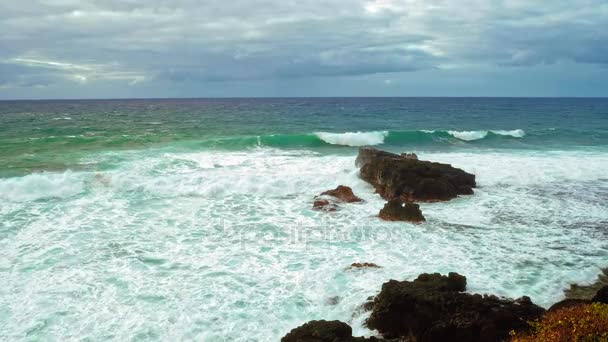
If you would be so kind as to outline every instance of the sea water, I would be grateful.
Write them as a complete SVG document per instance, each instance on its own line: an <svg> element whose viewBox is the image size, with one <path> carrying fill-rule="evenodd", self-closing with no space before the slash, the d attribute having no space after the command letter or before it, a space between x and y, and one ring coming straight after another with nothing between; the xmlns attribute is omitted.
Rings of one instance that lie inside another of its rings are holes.
<svg viewBox="0 0 608 342"><path fill-rule="evenodd" d="M135 340L276 341L293 328L313 319L337 319L349 323L357 335L373 335L362 325L368 314L358 308L389 279L410 280L424 272L458 272L468 277L468 292L494 294L513 298L526 295L545 308L563 297L570 283L591 283L608 263L608 99L513 99L356 98L350 99L229 99L0 102L0 340ZM395 152L416 152L420 159L449 163L476 175L478 187L473 196L462 196L449 202L420 204L427 221L421 224L384 222L375 217L385 202L359 176L354 162L358 146L370 145ZM313 196L339 185L349 185L366 203L344 205L335 213L312 211ZM383 268L347 270L352 262L374 262Z"/></svg>

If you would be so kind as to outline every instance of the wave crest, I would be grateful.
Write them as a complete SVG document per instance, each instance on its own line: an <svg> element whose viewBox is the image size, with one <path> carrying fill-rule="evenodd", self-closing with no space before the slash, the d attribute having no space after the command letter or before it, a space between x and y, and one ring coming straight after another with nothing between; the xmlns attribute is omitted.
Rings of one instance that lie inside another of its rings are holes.
<svg viewBox="0 0 608 342"><path fill-rule="evenodd" d="M515 130L494 130L488 131L484 130L476 131L452 131L454 130L447 131L447 133L458 139L462 140L469 141L477 140L486 138L490 133L496 135L506 136L510 136L516 138L521 138L525 136L525 131L521 129L517 129Z"/></svg>
<svg viewBox="0 0 608 342"><path fill-rule="evenodd" d="M389 135L389 131L374 131L370 132L356 132L336 133L320 132L314 133L317 137L327 143L335 145L351 146L356 147L356 146L377 145L383 144L385 138Z"/></svg>
<svg viewBox="0 0 608 342"><path fill-rule="evenodd" d="M78 194L84 191L84 182L81 174L76 174L68 171L63 173L36 173L27 175L23 177L14 178L0 179L0 199L15 202L25 202L45 199L58 198L67 198Z"/></svg>

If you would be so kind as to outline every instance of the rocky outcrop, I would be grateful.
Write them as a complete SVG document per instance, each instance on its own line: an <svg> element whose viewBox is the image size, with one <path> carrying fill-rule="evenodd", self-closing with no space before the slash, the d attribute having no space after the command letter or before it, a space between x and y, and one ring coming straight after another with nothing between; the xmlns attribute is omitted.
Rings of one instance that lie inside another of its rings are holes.
<svg viewBox="0 0 608 342"><path fill-rule="evenodd" d="M444 164L427 161L421 161L409 155L402 156L368 147L361 147L356 162L360 170L361 178L373 185L378 193L387 200L398 198L405 202L412 201L446 201L461 195L472 194L475 186L475 176L448 164Z"/></svg>
<svg viewBox="0 0 608 342"><path fill-rule="evenodd" d="M348 268L348 269L363 268L380 268L382 267L374 263L369 263L365 262L363 263L352 263Z"/></svg>
<svg viewBox="0 0 608 342"><path fill-rule="evenodd" d="M384 338L391 339L411 336L417 341L500 341L508 337L510 331L525 331L530 328L527 322L541 317L545 310L533 304L527 296L514 301L500 298L495 296L463 293L466 287L466 277L451 272L447 277L439 274L421 274L414 282L392 280L384 284L380 293L374 300L372 313L366 323L369 328L378 330Z"/></svg>
<svg viewBox="0 0 608 342"><path fill-rule="evenodd" d="M404 221L417 223L420 222L425 221L425 217L423 216L421 211L419 205L414 203L408 202L403 203L400 199L394 199L387 202L383 208L379 213L379 217L384 220L391 221Z"/></svg>
<svg viewBox="0 0 608 342"><path fill-rule="evenodd" d="M558 310L575 306L588 304L595 303L599 303L608 304L608 285L604 285L603 287L599 288L590 300L588 295L587 298L582 297L572 298L567 298L551 306L548 311L553 312ZM592 287L589 286L585 286L584 289L588 289ZM579 292L578 294L580 295L585 292ZM571 286L571 289L577 287Z"/></svg>
<svg viewBox="0 0 608 342"><path fill-rule="evenodd" d="M525 333L530 329L529 322L540 319L545 313L544 309L532 303L528 297L511 300L494 296L464 293L466 289L466 278L456 273L450 273L446 276L435 273L419 275L414 281L400 281L392 280L384 284L379 294L360 306L352 317L359 316L367 311L372 311L366 325L371 329L377 330L384 339L372 337L353 337L351 328L348 324L338 321L312 321L294 329L280 341L287 342L363 342L367 341L418 342L442 342L447 341L470 342L503 341L509 338L510 332ZM593 298L577 299L569 298L553 305L547 312L554 312L595 302L608 304L608 286L604 286L596 292ZM335 297L335 303L339 302L339 297ZM368 262L354 265L368 265Z"/></svg>
<svg viewBox="0 0 608 342"><path fill-rule="evenodd" d="M336 189L325 191L315 198L313 205L313 209L317 210L328 211L335 211L339 208L338 204L343 203L351 203L364 202L360 197L355 196L351 188L347 186L339 185Z"/></svg>
<svg viewBox="0 0 608 342"><path fill-rule="evenodd" d="M355 196L351 188L347 186L340 185L335 189L326 191L320 194L323 196L328 196L333 197L337 199L342 202L348 203L363 202L362 198Z"/></svg>
<svg viewBox="0 0 608 342"><path fill-rule="evenodd" d="M296 328L282 338L280 342L362 342L366 341L371 342L380 340L373 337L369 338L357 337L352 337L352 329L348 324L338 321L328 321L320 320L318 321L311 321Z"/></svg>

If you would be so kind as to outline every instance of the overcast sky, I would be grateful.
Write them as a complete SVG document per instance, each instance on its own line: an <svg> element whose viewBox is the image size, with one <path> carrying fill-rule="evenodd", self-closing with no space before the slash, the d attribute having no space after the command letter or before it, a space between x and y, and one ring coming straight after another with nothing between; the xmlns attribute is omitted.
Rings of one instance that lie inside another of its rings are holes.
<svg viewBox="0 0 608 342"><path fill-rule="evenodd" d="M277 96L608 96L608 0L301 0L0 0L0 98L104 98L129 97Z"/></svg>

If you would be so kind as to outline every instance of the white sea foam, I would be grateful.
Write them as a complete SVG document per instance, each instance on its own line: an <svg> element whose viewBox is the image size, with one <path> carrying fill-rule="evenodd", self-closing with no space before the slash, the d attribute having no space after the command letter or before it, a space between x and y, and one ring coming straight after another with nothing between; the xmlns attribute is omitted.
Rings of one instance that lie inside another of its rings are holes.
<svg viewBox="0 0 608 342"><path fill-rule="evenodd" d="M509 136L517 138L521 138L525 136L525 131L520 129L514 130L495 130L489 131L485 130L473 131L452 131L454 130L447 131L449 134L461 140L470 141L478 140L487 137L488 133L491 132L498 135Z"/></svg>
<svg viewBox="0 0 608 342"><path fill-rule="evenodd" d="M379 290L382 283L390 279L411 279L423 272L458 272L467 276L469 290L513 297L527 295L545 307L560 299L569 283L592 281L608 259L602 224L608 223L606 169L608 157L603 153L577 152L426 153L418 151L419 158L447 162L476 174L479 186L474 196L465 196L447 203L421 204L427 223L416 225L380 221L376 216L384 202L369 185L359 179L353 156L341 156L260 148L249 151L170 153L163 151L114 152L97 157L99 162L116 164L107 172L42 174L0 180L0 237L0 330L0 336L27 336L43 340L59 340L77 336L86 339L147 340L275 341L296 326L313 319L338 319L352 324L355 334L371 334L361 324L367 315L351 316L358 306ZM336 213L311 211L313 196L341 184L350 186L366 203L345 205ZM351 262L374 262L384 267L376 270L344 271ZM327 298L339 296L337 305L329 305Z"/></svg>
<svg viewBox="0 0 608 342"><path fill-rule="evenodd" d="M448 133L453 136L459 139L467 141L470 141L482 139L486 137L488 133L488 131L453 131L449 130Z"/></svg>
<svg viewBox="0 0 608 342"><path fill-rule="evenodd" d="M330 144L338 145L351 146L379 145L383 143L385 138L390 133L387 131L374 131L370 132L357 132L335 133L321 132L315 133L320 139Z"/></svg>
<svg viewBox="0 0 608 342"><path fill-rule="evenodd" d="M17 178L0 179L0 199L15 202L23 202L54 198L67 198L83 192L84 184L82 175L76 174L69 171L62 173L37 173Z"/></svg>
<svg viewBox="0 0 608 342"><path fill-rule="evenodd" d="M515 130L496 130L490 131L493 133L498 135L511 136L517 138L521 138L525 136L525 131L521 129L517 129Z"/></svg>

